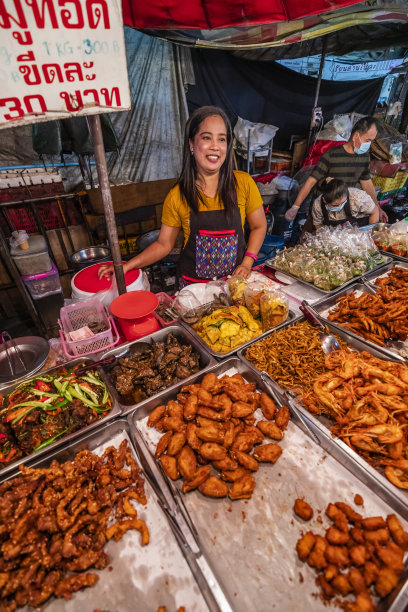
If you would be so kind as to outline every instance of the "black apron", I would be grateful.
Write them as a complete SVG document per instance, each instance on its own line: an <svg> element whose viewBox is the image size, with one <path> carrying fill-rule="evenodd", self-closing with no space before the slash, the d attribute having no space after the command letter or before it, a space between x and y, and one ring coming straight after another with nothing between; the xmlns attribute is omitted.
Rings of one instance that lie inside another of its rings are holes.
<svg viewBox="0 0 408 612"><path fill-rule="evenodd" d="M225 210L200 211L196 213L190 209L190 232L188 240L180 255L177 268L179 285L179 289L189 284L199 282L207 282L213 279L231 274L244 257L246 246L243 232L240 212L238 206L232 210L232 218L228 222Z"/></svg>
<svg viewBox="0 0 408 612"><path fill-rule="evenodd" d="M337 220L333 220L329 219L328 210L327 212L326 206L321 198L320 203L321 209L323 216L324 221L324 225L333 226L333 227L341 225L349 222L354 225L361 227L368 225L369 219L369 215L363 216L365 217L356 218L352 216L349 200L348 198L344 207L344 211L346 215L346 219Z"/></svg>

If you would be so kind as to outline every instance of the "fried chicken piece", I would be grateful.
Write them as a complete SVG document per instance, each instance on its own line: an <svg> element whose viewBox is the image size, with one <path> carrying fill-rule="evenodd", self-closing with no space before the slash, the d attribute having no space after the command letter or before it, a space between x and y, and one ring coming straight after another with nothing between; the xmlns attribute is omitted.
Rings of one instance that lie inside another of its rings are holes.
<svg viewBox="0 0 408 612"><path fill-rule="evenodd" d="M149 532L147 527L145 523L141 519L133 518L131 519L117 522L106 530L106 537L109 541L112 537L118 542L128 530L133 529L137 530L141 533L142 541L142 546L149 544Z"/></svg>
<svg viewBox="0 0 408 612"><path fill-rule="evenodd" d="M338 567L332 564L327 566L324 570L324 575L326 580L330 582L334 577L338 575L339 571Z"/></svg>
<svg viewBox="0 0 408 612"><path fill-rule="evenodd" d="M182 419L177 416L166 416L161 419L163 424L163 428L165 431L184 432L186 429L186 425Z"/></svg>
<svg viewBox="0 0 408 612"><path fill-rule="evenodd" d="M331 583L335 590L339 592L341 595L345 596L349 594L353 590L348 578L348 576L344 574L338 574L332 581Z"/></svg>
<svg viewBox="0 0 408 612"><path fill-rule="evenodd" d="M350 583L355 593L357 594L361 592L366 591L366 587L363 575L359 569L354 567L349 568L348 578Z"/></svg>
<svg viewBox="0 0 408 612"><path fill-rule="evenodd" d="M313 516L313 510L311 506L306 502L302 499L299 498L295 500L294 507L294 512L301 518L306 521L310 521Z"/></svg>
<svg viewBox="0 0 408 612"><path fill-rule="evenodd" d="M391 514L386 517L386 522L392 538L397 545L401 547L404 551L408 550L408 533L404 531L404 530L399 520L395 514Z"/></svg>
<svg viewBox="0 0 408 612"><path fill-rule="evenodd" d="M198 487L200 492L210 497L218 497L216 498L225 497L228 493L228 488L227 484L215 476L210 476Z"/></svg>
<svg viewBox="0 0 408 612"><path fill-rule="evenodd" d="M272 439L279 440L283 439L284 434L282 430L274 423L270 421L259 421L255 427L259 428L264 435Z"/></svg>
<svg viewBox="0 0 408 612"><path fill-rule="evenodd" d="M239 479L233 482L228 494L231 500L244 499L250 499L255 488L255 479L251 473L247 473Z"/></svg>
<svg viewBox="0 0 408 612"><path fill-rule="evenodd" d="M158 406L151 412L147 421L147 425L148 427L152 427L156 426L159 421L165 416L166 412L166 406L162 405L161 405L159 406Z"/></svg>
<svg viewBox="0 0 408 612"><path fill-rule="evenodd" d="M179 473L177 465L177 459L171 456L163 454L160 458L161 465L166 475L173 480L177 480L179 477Z"/></svg>
<svg viewBox="0 0 408 612"><path fill-rule="evenodd" d="M278 411L275 416L275 422L278 427L282 430L285 430L289 422L290 418L290 412L288 407L283 405Z"/></svg>
<svg viewBox="0 0 408 612"><path fill-rule="evenodd" d="M235 482L239 480L244 476L251 473L250 472L250 471L239 465L236 469L232 470L223 470L221 473L221 478L226 481L231 482Z"/></svg>
<svg viewBox="0 0 408 612"><path fill-rule="evenodd" d="M254 410L252 405L242 401L237 401L232 404L232 416L238 418L243 418L248 416L252 414Z"/></svg>
<svg viewBox="0 0 408 612"><path fill-rule="evenodd" d="M385 546L377 546L376 553L379 559L388 567L394 570L398 574L402 572L404 568L403 558L404 556L404 551L398 545L391 541Z"/></svg>
<svg viewBox="0 0 408 612"><path fill-rule="evenodd" d="M357 595L355 602L347 603L345 608L346 612L375 612L375 607L370 596L367 592L362 592Z"/></svg>
<svg viewBox="0 0 408 612"><path fill-rule="evenodd" d="M372 531L384 528L386 528L386 523L382 517L380 516L375 516L377 517L372 517L364 518L361 522L363 529Z"/></svg>
<svg viewBox="0 0 408 612"><path fill-rule="evenodd" d="M340 530L345 532L348 531L348 521L346 516L343 511L339 509L335 504L329 503L325 511L328 517L332 519L336 527Z"/></svg>
<svg viewBox="0 0 408 612"><path fill-rule="evenodd" d="M398 574L392 569L388 567L384 567L379 570L377 578L375 582L375 588L377 592L380 597L384 597L390 593L398 584Z"/></svg>
<svg viewBox="0 0 408 612"><path fill-rule="evenodd" d="M355 565L358 566L364 565L364 564L366 560L366 549L364 545L360 544L359 545L353 546L350 548L349 553L351 562Z"/></svg>
<svg viewBox="0 0 408 612"><path fill-rule="evenodd" d="M224 435L223 446L227 449L231 447L233 443L235 438L235 434L234 425L230 420L228 423L225 423L224 428Z"/></svg>
<svg viewBox="0 0 408 612"><path fill-rule="evenodd" d="M54 593L57 597L61 597L67 599L71 599L73 593L81 589L92 586L99 580L99 576L95 574L87 573L83 573L79 574L74 574L68 577L61 580L57 585L55 589Z"/></svg>
<svg viewBox="0 0 408 612"><path fill-rule="evenodd" d="M244 428L244 432L242 433L252 434L254 442L254 444L258 444L263 442L264 438L264 434L259 430L257 426L253 425L246 424Z"/></svg>
<svg viewBox="0 0 408 612"><path fill-rule="evenodd" d="M276 406L273 400L265 393L260 393L260 403L261 409L265 419L270 420L274 418L276 411Z"/></svg>
<svg viewBox="0 0 408 612"><path fill-rule="evenodd" d="M354 503L357 505L364 505L364 500L360 494L355 494L354 499Z"/></svg>
<svg viewBox="0 0 408 612"><path fill-rule="evenodd" d="M212 463L214 467L218 470L225 471L229 471L236 470L238 467L238 462L228 456L227 455L224 459L217 461L213 461Z"/></svg>
<svg viewBox="0 0 408 612"><path fill-rule="evenodd" d="M338 546L328 545L325 550L325 554L327 561L331 564L336 565L340 567L349 565L349 553L347 547L343 546Z"/></svg>
<svg viewBox="0 0 408 612"><path fill-rule="evenodd" d="M326 539L319 535L315 535L315 544L312 551L307 559L308 566L314 567L318 570L327 567L327 562L325 557L325 553L327 549L328 545Z"/></svg>
<svg viewBox="0 0 408 612"><path fill-rule="evenodd" d="M278 459L282 453L282 448L278 444L272 443L261 445L255 449L253 455L257 461L264 462L270 462L275 463Z"/></svg>
<svg viewBox="0 0 408 612"><path fill-rule="evenodd" d="M376 580L378 575L379 569L372 561L367 561L364 566L363 572L364 578L365 583L367 587L371 586L372 583Z"/></svg>
<svg viewBox="0 0 408 612"><path fill-rule="evenodd" d="M201 427L197 428L196 433L197 437L201 440L205 442L212 442L220 444L223 444L225 435L222 425L216 422L212 422L209 426Z"/></svg>
<svg viewBox="0 0 408 612"><path fill-rule="evenodd" d="M168 444L167 449L167 454L171 456L176 456L182 449L186 442L186 436L184 432L175 432L172 436Z"/></svg>
<svg viewBox="0 0 408 612"><path fill-rule="evenodd" d="M201 447L202 443L200 439L198 438L197 433L198 428L196 424L190 423L188 423L186 430L186 438L187 442L192 449L198 452Z"/></svg>
<svg viewBox="0 0 408 612"><path fill-rule="evenodd" d="M183 416L185 421L192 421L195 417L197 412L198 404L198 399L197 395L189 395L183 407Z"/></svg>
<svg viewBox="0 0 408 612"><path fill-rule="evenodd" d="M358 513L353 510L349 505L343 502L335 502L335 506L345 514L349 522L360 525L360 524L362 520L362 516Z"/></svg>
<svg viewBox="0 0 408 612"><path fill-rule="evenodd" d="M204 442L200 449L200 455L205 459L212 461L220 461L226 458L227 454L227 450L224 447L212 442Z"/></svg>
<svg viewBox="0 0 408 612"><path fill-rule="evenodd" d="M208 466L202 466L197 469L193 477L190 481L184 481L182 489L183 493L186 493L198 487L207 479L210 474L211 470L211 466L207 465Z"/></svg>
<svg viewBox="0 0 408 612"><path fill-rule="evenodd" d="M383 544L389 542L390 536L388 529L379 529L372 531L365 531L364 536L366 541L375 544Z"/></svg>
<svg viewBox="0 0 408 612"><path fill-rule="evenodd" d="M354 527L350 529L350 534L354 541L359 544L364 544L365 542L364 531L360 528L358 527Z"/></svg>
<svg viewBox="0 0 408 612"><path fill-rule="evenodd" d="M328 582L322 574L320 574L316 579L316 585L320 587L323 593L323 595L325 599L329 599L333 597L334 595L334 590L330 583Z"/></svg>
<svg viewBox="0 0 408 612"><path fill-rule="evenodd" d="M208 373L202 378L200 385L201 389L203 389L213 394L217 394L222 390L223 386L221 382L215 373Z"/></svg>
<svg viewBox="0 0 408 612"><path fill-rule="evenodd" d="M296 549L300 560L305 561L309 557L316 542L316 536L310 531L309 531L297 541L296 545Z"/></svg>
<svg viewBox="0 0 408 612"><path fill-rule="evenodd" d="M233 442L232 449L244 452L250 452L253 448L255 443L254 434L244 432L239 434Z"/></svg>
<svg viewBox="0 0 408 612"><path fill-rule="evenodd" d="M326 534L326 538L330 544L335 545L343 545L347 543L349 539L349 534L346 532L340 530L332 526L327 529Z"/></svg>
<svg viewBox="0 0 408 612"><path fill-rule="evenodd" d="M194 476L197 469L197 462L196 457L194 451L190 447L185 445L178 456L177 461L177 466L178 470L183 477L186 481L192 480ZM203 444L200 450L201 451L204 444Z"/></svg>
<svg viewBox="0 0 408 612"><path fill-rule="evenodd" d="M182 421L183 419L184 411L184 407L180 404L177 402L173 400L169 400L168 404L167 405L167 412L170 418L172 418L177 419Z"/></svg>
<svg viewBox="0 0 408 612"><path fill-rule="evenodd" d="M232 451L231 454L232 458L237 460L240 465L247 469L251 471L257 471L259 466L258 467L258 463L254 457L240 451Z"/></svg>

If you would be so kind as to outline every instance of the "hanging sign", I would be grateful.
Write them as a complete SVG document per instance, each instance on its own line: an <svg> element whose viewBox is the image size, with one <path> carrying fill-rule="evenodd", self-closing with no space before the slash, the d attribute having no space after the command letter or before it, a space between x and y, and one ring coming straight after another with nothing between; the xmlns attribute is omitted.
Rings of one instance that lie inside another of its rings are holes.
<svg viewBox="0 0 408 612"><path fill-rule="evenodd" d="M121 4L121 0L0 0L0 128L83 115L130 109L130 97L127 70Z"/></svg>

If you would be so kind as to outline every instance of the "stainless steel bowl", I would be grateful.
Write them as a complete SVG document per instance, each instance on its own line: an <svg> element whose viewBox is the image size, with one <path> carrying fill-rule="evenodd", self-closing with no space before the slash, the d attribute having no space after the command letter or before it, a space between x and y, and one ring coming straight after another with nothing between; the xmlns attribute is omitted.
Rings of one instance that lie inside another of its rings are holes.
<svg viewBox="0 0 408 612"><path fill-rule="evenodd" d="M93 246L82 249L74 253L70 257L70 261L73 267L79 270L94 264L110 260L111 256L110 249L106 247Z"/></svg>

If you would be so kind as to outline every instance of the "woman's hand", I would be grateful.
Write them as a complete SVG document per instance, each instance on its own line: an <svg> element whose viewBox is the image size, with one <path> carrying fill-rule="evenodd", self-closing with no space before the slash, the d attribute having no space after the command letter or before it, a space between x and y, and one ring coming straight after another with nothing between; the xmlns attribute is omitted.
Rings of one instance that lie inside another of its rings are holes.
<svg viewBox="0 0 408 612"><path fill-rule="evenodd" d="M285 214L285 219L288 221L293 221L295 218L299 210L299 207L295 206L293 206L287 210Z"/></svg>
<svg viewBox="0 0 408 612"><path fill-rule="evenodd" d="M98 278L100 279L105 276L105 277L109 277L113 276L114 268L115 267L111 264L107 264L100 266L98 270Z"/></svg>
<svg viewBox="0 0 408 612"><path fill-rule="evenodd" d="M238 276L243 278L246 279L250 276L251 272L251 266L248 266L243 263L242 263L233 271L232 276Z"/></svg>

